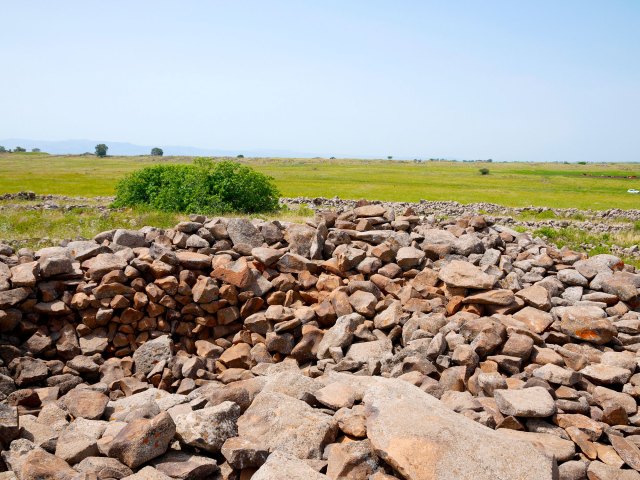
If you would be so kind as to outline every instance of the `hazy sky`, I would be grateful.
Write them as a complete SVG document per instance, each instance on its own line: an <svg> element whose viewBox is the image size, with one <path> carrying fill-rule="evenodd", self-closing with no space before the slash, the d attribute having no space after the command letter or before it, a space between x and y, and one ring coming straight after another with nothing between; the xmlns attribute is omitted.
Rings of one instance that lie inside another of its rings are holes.
<svg viewBox="0 0 640 480"><path fill-rule="evenodd" d="M394 0L225 0L112 0L2 1L0 36L0 138L17 137L46 140L82 138L124 141L146 145L185 145L224 149L283 149L327 155L365 155L542 161L640 161L640 0L530 0L422 1Z"/></svg>

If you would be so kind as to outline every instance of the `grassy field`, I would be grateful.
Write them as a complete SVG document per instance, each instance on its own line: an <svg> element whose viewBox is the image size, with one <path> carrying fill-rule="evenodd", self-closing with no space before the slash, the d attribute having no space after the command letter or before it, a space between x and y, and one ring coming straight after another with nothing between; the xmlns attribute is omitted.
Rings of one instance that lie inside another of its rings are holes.
<svg viewBox="0 0 640 480"><path fill-rule="evenodd" d="M490 202L514 207L531 205L566 208L574 207L582 209L640 208L640 196L628 194L627 188L640 188L640 179L625 178L631 176L640 176L640 164L591 164L507 163L409 162L373 160L281 159L242 159L243 162L273 177L284 196L318 196L357 199L361 198L398 201L439 200L455 200L463 203ZM75 196L90 196L113 195L116 181L130 171L159 162L191 162L190 157L111 157L100 159L90 156L57 156L42 154L26 153L22 154L0 154L0 194L28 190L43 194L48 193ZM489 168L491 174L482 176L479 172L482 167Z"/></svg>

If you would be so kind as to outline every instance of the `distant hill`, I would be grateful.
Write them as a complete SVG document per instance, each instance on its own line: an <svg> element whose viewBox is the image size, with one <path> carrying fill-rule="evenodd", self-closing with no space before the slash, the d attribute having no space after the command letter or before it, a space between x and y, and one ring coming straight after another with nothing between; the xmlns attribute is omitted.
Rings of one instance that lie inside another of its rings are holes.
<svg viewBox="0 0 640 480"><path fill-rule="evenodd" d="M29 151L34 148L38 148L44 152L52 154L80 154L88 152L93 153L97 144L104 143L109 147L108 155L148 155L153 147L159 147L163 149L165 155L208 156L236 156L241 154L247 157L290 157L297 158L312 157L317 155L308 153L285 150L222 150L185 146L156 145L146 146L123 142L116 142L101 140L92 140L80 139L56 141L35 140L14 138L0 140L0 145L12 149L18 146L25 148Z"/></svg>

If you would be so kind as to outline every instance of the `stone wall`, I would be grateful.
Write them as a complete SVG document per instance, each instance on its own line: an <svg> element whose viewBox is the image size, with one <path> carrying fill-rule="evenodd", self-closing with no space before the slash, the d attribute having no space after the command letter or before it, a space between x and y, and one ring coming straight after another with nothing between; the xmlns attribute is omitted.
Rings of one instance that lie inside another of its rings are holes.
<svg viewBox="0 0 640 480"><path fill-rule="evenodd" d="M216 474L228 479L255 474L255 478L439 478L509 478L517 464L519 478L565 478L615 478L638 478L640 421L636 402L640 398L638 289L640 274L613 255L592 256L555 248L475 214L440 225L411 209L401 211L378 204L363 204L342 212L321 211L307 225L196 216L170 229L115 230L98 234L93 241L73 242L35 252L0 246L0 447L5 464L22 480L43 474L34 465L46 465L61 478L93 478L110 468L115 478L182 478ZM413 424L413 437L404 435Z"/></svg>

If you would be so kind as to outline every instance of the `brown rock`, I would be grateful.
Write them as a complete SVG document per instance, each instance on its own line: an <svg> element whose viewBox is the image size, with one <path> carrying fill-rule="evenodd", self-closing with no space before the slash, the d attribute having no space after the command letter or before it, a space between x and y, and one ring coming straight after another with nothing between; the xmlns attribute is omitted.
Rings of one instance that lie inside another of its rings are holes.
<svg viewBox="0 0 640 480"><path fill-rule="evenodd" d="M439 273L439 278L448 285L454 287L470 288L475 289L488 289L492 288L496 280L493 276L487 274L471 263L458 260L453 260L442 268Z"/></svg>
<svg viewBox="0 0 640 480"><path fill-rule="evenodd" d="M626 464L637 471L640 471L640 450L638 446L624 438L616 435L610 435L609 438L611 444L618 454Z"/></svg>
<svg viewBox="0 0 640 480"><path fill-rule="evenodd" d="M176 432L176 426L168 413L163 412L151 419L137 419L128 424L119 432L110 444L109 456L117 459L131 468L136 468L144 463L165 453Z"/></svg>
<svg viewBox="0 0 640 480"><path fill-rule="evenodd" d="M62 400L70 414L77 418L79 417L93 420L100 419L102 416L109 399L106 395L97 391L86 389L75 388L65 395Z"/></svg>

